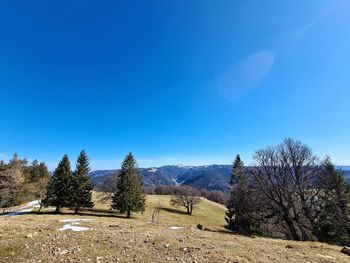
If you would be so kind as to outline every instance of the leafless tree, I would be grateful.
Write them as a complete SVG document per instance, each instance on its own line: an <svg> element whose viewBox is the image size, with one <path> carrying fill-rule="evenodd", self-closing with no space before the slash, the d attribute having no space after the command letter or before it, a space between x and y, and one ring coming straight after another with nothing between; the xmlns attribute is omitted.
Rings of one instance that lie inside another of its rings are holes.
<svg viewBox="0 0 350 263"><path fill-rule="evenodd" d="M316 220L322 209L322 204L318 198L321 190L318 184L321 172L321 167L317 158L313 154L310 148L298 141L287 138L280 145L260 150L256 152L254 158L258 165L251 171L254 179L256 189L262 194L267 218L273 218L279 222L285 230L285 237L296 240L320 240L321 238L318 226Z"/></svg>
<svg viewBox="0 0 350 263"><path fill-rule="evenodd" d="M170 200L170 204L174 206L181 206L186 208L187 212L187 214L192 215L193 211L201 200L199 196L200 196L200 192L197 190L188 186L179 186L174 189L174 194Z"/></svg>
<svg viewBox="0 0 350 263"><path fill-rule="evenodd" d="M5 207L12 204L13 199L15 199L17 195L20 191L24 179L23 176L22 162L15 154L13 158L6 166L2 161L0 169L0 194L1 206Z"/></svg>

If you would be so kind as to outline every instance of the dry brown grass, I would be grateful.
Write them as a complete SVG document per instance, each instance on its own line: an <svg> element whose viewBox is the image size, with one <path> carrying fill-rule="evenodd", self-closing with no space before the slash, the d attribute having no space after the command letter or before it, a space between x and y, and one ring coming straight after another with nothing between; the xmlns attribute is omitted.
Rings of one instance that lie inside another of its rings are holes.
<svg viewBox="0 0 350 263"><path fill-rule="evenodd" d="M24 215L17 217L0 217L0 262L162 262L166 261L191 262L322 262L350 262L350 257L340 253L341 247L313 242L297 242L263 238L253 238L236 235L226 232L223 227L224 209L209 202L203 201L192 217L170 210L160 210L160 224L153 224L149 223L153 211L159 204L164 208L171 208L168 204L169 196L152 196L147 199L148 207L143 215L137 215L131 220L116 217L82 216L70 214L58 215ZM88 226L92 229L84 232L60 231L56 230L64 224L59 219L82 218L94 219L90 221L81 222L81 226ZM195 229L195 223L200 223L216 231L202 231ZM96 209L109 208L107 203L97 202ZM178 230L169 229L172 225L185 226L186 228Z"/></svg>

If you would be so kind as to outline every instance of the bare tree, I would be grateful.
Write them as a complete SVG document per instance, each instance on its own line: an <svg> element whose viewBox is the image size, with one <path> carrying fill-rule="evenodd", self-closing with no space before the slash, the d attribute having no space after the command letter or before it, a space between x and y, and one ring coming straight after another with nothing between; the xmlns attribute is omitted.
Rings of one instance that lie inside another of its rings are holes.
<svg viewBox="0 0 350 263"><path fill-rule="evenodd" d="M199 196L200 196L200 192L197 190L188 186L180 186L174 189L174 194L170 200L170 204L174 206L181 206L186 208L187 212L188 215L192 215L193 211L201 200Z"/></svg>
<svg viewBox="0 0 350 263"><path fill-rule="evenodd" d="M325 205L324 192L323 178L330 175L325 170L318 158L314 155L309 147L299 141L288 138L279 145L257 151L254 158L258 165L252 171L256 189L263 196L262 201L266 218L273 220L284 229L285 238L299 240L313 240L324 241L324 235L320 226L320 217L324 210Z"/></svg>
<svg viewBox="0 0 350 263"><path fill-rule="evenodd" d="M23 160L20 160L15 153L14 158L10 160L9 164L5 165L2 161L0 169L0 194L1 206L5 207L7 206L16 205L18 202L18 194L20 193L22 184L24 179L23 174Z"/></svg>

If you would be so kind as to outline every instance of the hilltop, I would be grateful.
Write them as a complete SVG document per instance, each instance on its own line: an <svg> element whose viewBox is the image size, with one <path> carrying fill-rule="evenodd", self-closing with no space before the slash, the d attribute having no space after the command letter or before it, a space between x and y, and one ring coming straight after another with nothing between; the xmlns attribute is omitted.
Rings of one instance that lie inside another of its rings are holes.
<svg viewBox="0 0 350 263"><path fill-rule="evenodd" d="M175 208L169 205L170 196L147 196L147 206L144 214L134 214L133 218L129 220L109 211L109 203L105 199L104 193L94 193L95 209L86 211L81 215L71 214L69 210L65 210L63 215L44 214L28 214L12 217L1 217L0 224L0 250L2 262L165 262L295 262L348 262L349 257L340 253L341 247L314 242L300 242L254 237L247 237L233 234L224 229L224 216L225 206L203 199L193 216L184 215L184 210ZM86 231L76 232L69 230L59 231L62 227L69 228L87 227ZM152 214L158 206L160 215L156 219L157 223L151 223ZM196 230L196 224L202 224L207 230Z"/></svg>

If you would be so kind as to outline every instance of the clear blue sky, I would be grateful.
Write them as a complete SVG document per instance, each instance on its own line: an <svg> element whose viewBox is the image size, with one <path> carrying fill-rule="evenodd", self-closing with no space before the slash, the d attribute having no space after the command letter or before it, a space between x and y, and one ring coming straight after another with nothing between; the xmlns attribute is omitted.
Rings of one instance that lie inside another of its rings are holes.
<svg viewBox="0 0 350 263"><path fill-rule="evenodd" d="M330 155L338 165L350 164L350 2L334 0L262 1L167 0L149 1L108 1L1 1L0 6L0 159L8 159L15 151L22 157L46 161L52 170L65 152L75 161L80 149L86 149L94 169L118 168L126 152L133 151L141 167L169 164L193 164L230 163L236 153L240 153L247 164L251 164L254 151L265 146L278 143L285 137L293 137L310 145L319 156Z"/></svg>

